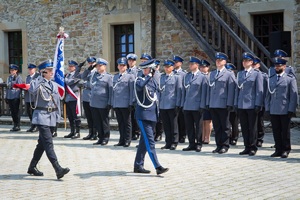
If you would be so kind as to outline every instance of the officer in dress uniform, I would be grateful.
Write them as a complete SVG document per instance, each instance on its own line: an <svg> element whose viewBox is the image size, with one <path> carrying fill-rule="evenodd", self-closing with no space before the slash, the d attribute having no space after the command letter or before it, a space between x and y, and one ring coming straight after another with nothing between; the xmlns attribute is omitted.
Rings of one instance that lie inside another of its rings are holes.
<svg viewBox="0 0 300 200"><path fill-rule="evenodd" d="M20 84L24 81L22 81L22 77L18 74L19 68L18 66L14 64L10 64L9 67L10 72L10 76L7 79L7 88L5 98L6 103L10 106L9 107L14 125L12 129L9 131L20 131L20 115L19 111L20 99L21 89L17 88L13 88L14 84Z"/></svg>
<svg viewBox="0 0 300 200"><path fill-rule="evenodd" d="M183 109L184 108L180 107L180 109L178 112L178 127L179 139L179 143L185 143L186 134L185 123ZM179 56L178 55L174 55L173 58L174 63L175 61L174 68L174 74L177 75L177 74L181 77L182 83L183 86L184 75L185 76L187 72L186 71L182 69L182 65L184 60ZM181 104L182 106L183 102L181 102ZM182 98L182 101L183 101L184 98ZM185 91L184 89L183 92ZM184 95L183 93L182 95Z"/></svg>
<svg viewBox="0 0 300 200"><path fill-rule="evenodd" d="M134 80L136 78L138 74L141 70L137 68L136 63L137 55L135 54L129 54L126 56L129 68L127 70L128 74L132 74L134 76ZM132 140L136 140L138 139L140 135L140 131L137 123L135 117L135 109L133 106L133 109L131 111L131 115L132 133L131 131Z"/></svg>
<svg viewBox="0 0 300 200"><path fill-rule="evenodd" d="M137 78L134 84L134 88L135 96L137 102L136 111L136 118L140 127L141 132L141 136L138 147L134 163L134 173L150 173L149 170L144 169L144 158L147 151L152 162L156 170L157 175L167 172L170 169L162 167L158 161L156 154L155 148L154 133L155 125L158 119L158 90L158 84L154 81L153 76L155 72L156 65L153 59L140 64L143 69L143 75Z"/></svg>
<svg viewBox="0 0 300 200"><path fill-rule="evenodd" d="M34 104L34 100L32 94L31 96L27 90L25 90L24 95L24 99L25 103L26 111L31 122L32 120L32 115L33 111L32 107ZM28 75L27 75L25 83L28 84L29 84L35 79L39 76L40 76L40 74L36 72L36 65L29 63L28 66ZM31 123L31 127L25 132L36 132L38 131L36 125L35 125Z"/></svg>
<svg viewBox="0 0 300 200"><path fill-rule="evenodd" d="M264 135L265 135L264 122L264 118L265 108L264 103L262 109L258 114L257 125L257 142L256 146L258 147L262 147ZM268 88L267 85L268 80L268 76L265 72L261 71L260 72L263 78L263 101L265 100ZM257 57L255 57L253 63L253 68L259 70L260 70L260 64L261 60Z"/></svg>
<svg viewBox="0 0 300 200"><path fill-rule="evenodd" d="M88 62L89 67L85 69L82 73L78 74L78 78L82 79L83 81L82 99L82 103L85 115L87 119L88 129L89 127L89 132L87 136L82 138L84 139L82 140L97 140L97 133L92 115L92 110L90 106L91 91L90 80L91 77L94 72L95 74L96 69L94 68L95 66L96 58L94 57L89 57L85 60Z"/></svg>
<svg viewBox="0 0 300 200"><path fill-rule="evenodd" d="M271 120L274 140L276 150L270 157L276 157L287 158L291 149L290 132L290 122L292 117L296 111L298 95L298 92L296 80L294 76L285 72L287 66L286 65L287 61L282 58L274 58L273 62L275 67L276 74L272 75L268 80L268 90L265 102L265 106L266 112L269 112Z"/></svg>
<svg viewBox="0 0 300 200"><path fill-rule="evenodd" d="M113 86L112 75L106 72L106 67L108 63L105 59L97 58L96 61L96 67L97 71L92 75L90 80L91 90L91 97L90 104L92 111L93 120L94 120L98 134L98 141L93 145L107 145L110 137L109 113L111 106L111 101Z"/></svg>
<svg viewBox="0 0 300 200"><path fill-rule="evenodd" d="M237 75L237 86L235 95L235 107L237 107L241 126L242 134L244 142L245 149L238 154L242 155L246 155L253 156L257 153L257 119L258 113L262 110L263 100L263 79L262 75L259 70L252 68L254 57L251 53L245 52L242 57L243 59L242 63L243 63L244 70L239 72Z"/></svg>
<svg viewBox="0 0 300 200"><path fill-rule="evenodd" d="M132 130L131 121L131 111L133 107L133 84L135 79L133 74L127 73L127 59L124 57L120 57L117 61L119 73L115 74L113 78L113 85L112 102L112 106L116 114L117 119L119 127L120 137L119 142L113 146L120 146L129 147L131 142L131 128Z"/></svg>
<svg viewBox="0 0 300 200"><path fill-rule="evenodd" d="M206 77L199 71L199 67L201 64L201 59L194 57L190 57L190 62L189 66L190 72L185 75L184 80L184 85L185 93L183 104L182 106L184 111L184 116L187 133L189 141L189 146L182 151L188 151L195 150L196 152L200 152L202 147L202 128L200 125L200 120L204 109L206 105L206 96L208 88L208 82Z"/></svg>
<svg viewBox="0 0 300 200"><path fill-rule="evenodd" d="M68 135L64 136L64 138L71 138L73 139L80 138L80 128L81 122L80 117L78 117L76 112L77 102L77 98L80 94L78 93L80 92L79 83L80 79L78 78L77 78L80 71L80 68L78 67L78 63L72 60L68 61L69 66L68 68L69 72L65 77L66 92L65 97L67 115L69 120L71 131Z"/></svg>
<svg viewBox="0 0 300 200"><path fill-rule="evenodd" d="M29 93L34 96L35 101L33 114L32 123L36 125L39 131L39 136L38 143L34 151L33 157L29 166L27 173L36 176L43 176L43 172L39 171L36 166L45 151L47 156L49 160L52 164L54 168L56 173L57 179L61 178L71 170L68 168L63 168L59 165L56 154L54 148L50 126L54 127L59 122L61 117L60 104L60 97L58 91L58 86L55 82L51 81L53 74L53 62L50 60L46 60L38 66L38 67L41 72L43 74L31 82L29 90Z"/></svg>
<svg viewBox="0 0 300 200"><path fill-rule="evenodd" d="M230 129L229 124L229 111L233 110L234 100L235 87L236 83L234 74L230 71L225 68L225 64L227 63L228 57L225 53L217 52L215 55L217 69L211 72L209 78L209 91L208 104L212 117L213 125L215 133L215 137L217 148L211 152L222 154L227 152L229 148Z"/></svg>
<svg viewBox="0 0 300 200"><path fill-rule="evenodd" d="M280 49L276 49L278 50L275 50L274 55L273 53L274 57L275 58L279 58L286 59L288 56L288 54L284 51ZM290 66L286 66L285 71L286 74L290 74L296 78L296 75L294 67ZM271 66L269 69L269 77L274 76L272 75L276 75L276 71L274 66Z"/></svg>
<svg viewBox="0 0 300 200"><path fill-rule="evenodd" d="M171 60L165 60L164 65L165 73L161 74L159 85L159 101L160 115L162 119L165 135L166 136L165 140L166 144L160 149L166 149L175 150L177 146L179 137L178 130L178 126L177 119L179 110L181 106L182 88L182 81L180 75L175 75L173 71L174 67L174 62Z"/></svg>

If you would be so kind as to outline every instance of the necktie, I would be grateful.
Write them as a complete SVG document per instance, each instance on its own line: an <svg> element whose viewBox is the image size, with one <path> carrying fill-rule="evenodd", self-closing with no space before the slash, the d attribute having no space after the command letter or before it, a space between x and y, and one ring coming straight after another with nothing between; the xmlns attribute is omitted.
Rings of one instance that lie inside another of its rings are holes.
<svg viewBox="0 0 300 200"><path fill-rule="evenodd" d="M194 78L194 74L193 73L191 79L193 79Z"/></svg>
<svg viewBox="0 0 300 200"><path fill-rule="evenodd" d="M121 73L119 76L119 80L122 76L122 75Z"/></svg>
<svg viewBox="0 0 300 200"><path fill-rule="evenodd" d="M220 72L218 69L216 77L217 76L218 76Z"/></svg>
<svg viewBox="0 0 300 200"><path fill-rule="evenodd" d="M52 91L53 89L53 85L50 80L48 83L51 89Z"/></svg>
<svg viewBox="0 0 300 200"><path fill-rule="evenodd" d="M279 81L280 77L280 75L277 75L277 81Z"/></svg>
<svg viewBox="0 0 300 200"><path fill-rule="evenodd" d="M131 68L130 68L126 71L128 71L129 74L131 72Z"/></svg>
<svg viewBox="0 0 300 200"><path fill-rule="evenodd" d="M247 76L247 72L249 71L245 70L245 78Z"/></svg>
<svg viewBox="0 0 300 200"><path fill-rule="evenodd" d="M177 72L177 70L174 70L175 75Z"/></svg>

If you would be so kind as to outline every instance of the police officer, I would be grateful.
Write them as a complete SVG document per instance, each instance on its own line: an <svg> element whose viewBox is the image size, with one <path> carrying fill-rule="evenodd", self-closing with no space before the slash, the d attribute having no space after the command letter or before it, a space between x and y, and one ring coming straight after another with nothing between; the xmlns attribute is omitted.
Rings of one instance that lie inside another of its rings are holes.
<svg viewBox="0 0 300 200"><path fill-rule="evenodd" d="M105 59L97 58L96 61L96 67L97 71L92 75L90 80L91 90L91 97L90 104L92 111L93 121L97 123L95 123L98 134L98 141L93 145L107 145L110 137L109 113L112 103L111 105L112 89L113 91L112 75L106 72L106 68L108 63Z"/></svg>
<svg viewBox="0 0 300 200"><path fill-rule="evenodd" d="M256 145L257 141L257 119L258 113L262 110L263 100L263 79L262 75L259 70L252 68L254 57L251 53L247 52L242 54L243 61L242 61L244 69L237 74L237 84L235 100L235 107L237 107L239 116L244 143L245 149L238 154L245 155L254 156L258 150Z"/></svg>
<svg viewBox="0 0 300 200"><path fill-rule="evenodd" d="M79 108L76 106L79 106L77 100L78 99L80 94L79 93L79 83L80 79L78 78L77 78L80 71L80 68L78 67L78 63L72 60L68 61L69 66L68 68L69 72L65 77L66 93L65 98L67 115L69 120L71 131L68 135L64 136L64 138L71 138L73 139L80 138L80 128L81 122L80 117L77 116L77 111L75 111Z"/></svg>
<svg viewBox="0 0 300 200"><path fill-rule="evenodd" d="M120 146L129 147L131 142L131 111L133 107L133 84L135 79L133 74L128 74L126 70L127 68L127 59L124 57L120 57L117 61L119 73L115 74L113 78L113 85L112 102L112 106L116 114L117 119L119 127L120 137L119 142L113 146Z"/></svg>
<svg viewBox="0 0 300 200"><path fill-rule="evenodd" d="M231 125L231 131L229 144L234 146L236 145L239 137L239 132L238 125L239 121L238 119L237 108L235 107L231 112L230 110L229 117L229 121ZM236 66L231 63L226 63L225 68L232 72L234 75L235 77Z"/></svg>
<svg viewBox="0 0 300 200"><path fill-rule="evenodd" d="M235 81L235 77L233 73L225 68L225 64L227 63L228 57L227 55L221 52L217 52L215 55L217 69L211 72L209 78L209 97L208 104L212 117L213 125L215 133L215 137L217 148L211 152L222 154L227 152L229 148L230 129L229 126L229 112L233 109L234 101L235 86L236 82Z"/></svg>
<svg viewBox="0 0 300 200"><path fill-rule="evenodd" d="M179 137L178 130L178 126L177 119L179 110L181 106L182 88L182 81L180 75L175 75L173 71L174 67L174 62L171 60L164 60L164 68L165 72L161 75L159 83L159 102L160 114L163 124L163 126L166 138L165 139L166 144L160 149L166 149L175 150L177 146Z"/></svg>
<svg viewBox="0 0 300 200"><path fill-rule="evenodd" d="M158 161L156 154L155 148L154 133L155 125L157 121L158 117L158 104L157 106L158 85L153 78L154 73L156 73L155 69L156 67L155 60L152 59L139 65L143 68L143 75L136 80L134 86L135 97L137 101L136 114L136 118L140 127L141 132L141 136L138 147L134 163L134 173L150 173L149 170L144 169L144 159L146 151L147 151L152 162L156 170L157 175L167 172L170 169L162 167Z"/></svg>
<svg viewBox="0 0 300 200"><path fill-rule="evenodd" d="M296 111L298 95L298 92L296 80L294 76L285 72L287 65L286 66L287 61L282 58L274 58L273 62L275 67L276 74L272 75L268 80L268 90L266 98L265 105L266 112L269 112L271 120L274 140L275 142L275 152L270 157L276 157L287 158L291 149L290 132L290 124L291 118Z"/></svg>
<svg viewBox="0 0 300 200"><path fill-rule="evenodd" d="M32 115L33 111L32 107L34 104L34 100L32 94L31 96L27 90L25 90L24 95L24 99L25 103L26 111L31 122L32 120ZM40 74L36 72L36 65L29 63L28 66L28 74L26 78L25 84L29 84L40 75ZM31 123L31 127L25 132L36 132L38 131L36 125L35 125Z"/></svg>
<svg viewBox="0 0 300 200"><path fill-rule="evenodd" d="M14 64L10 64L9 67L10 72L10 76L7 79L7 88L5 96L5 100L9 107L13 121L14 125L12 129L9 131L20 131L20 115L19 111L20 99L21 89L17 88L14 88L14 84L21 84L22 82L22 77L18 74L19 68L18 66Z"/></svg>
<svg viewBox="0 0 300 200"><path fill-rule="evenodd" d="M185 93L183 104L184 116L187 133L189 141L189 146L182 151L188 151L195 150L196 152L200 152L202 147L202 128L200 125L200 121L203 111L206 106L206 96L208 87L207 82L207 78L199 71L199 67L201 64L201 60L196 57L190 57L189 63L190 62L189 66L190 72L185 75L184 80L184 85Z"/></svg>
<svg viewBox="0 0 300 200"><path fill-rule="evenodd" d="M185 143L186 134L185 123L183 109L181 106L178 112L178 125L179 139L179 143ZM178 74L181 78L182 82L185 76L187 72L186 71L182 69L182 65L184 60L179 56L178 55L174 55L173 58L174 63L175 61L174 68L174 74L176 75ZM184 103L182 101L181 105ZM182 83L183 85L183 82ZM184 90L183 91L184 93ZM183 98L182 99L183 101Z"/></svg>
<svg viewBox="0 0 300 200"><path fill-rule="evenodd" d="M258 113L257 126L257 142L256 146L258 147L262 147L264 135L265 135L264 122L265 105L263 102L263 105L262 110ZM260 72L263 78L263 101L265 100L267 91L268 89L267 84L268 80L268 76L265 72L261 71ZM251 66L255 69L260 70L260 64L261 60L257 57L255 57L253 62L253 66Z"/></svg>
<svg viewBox="0 0 300 200"><path fill-rule="evenodd" d="M274 54L274 58L281 58L286 60L286 59L288 56L288 54L284 51L280 49L276 49L278 50L275 50L273 56ZM296 75L294 67L290 66L286 66L285 71L286 74L290 74L296 78ZM269 68L269 77L274 76L272 75L276 75L276 71L274 66L273 66Z"/></svg>
<svg viewBox="0 0 300 200"><path fill-rule="evenodd" d="M41 72L43 74L31 82L29 92L35 96L35 108L33 114L32 123L37 125L39 132L39 136L38 143L34 151L33 157L29 166L27 173L36 176L43 176L42 172L38 170L36 166L45 151L47 156L49 160L52 164L54 168L56 173L57 179L61 178L71 170L68 168L62 168L57 161L57 157L54 151L54 148L50 126L55 126L60 120L61 115L60 108L60 97L58 91L58 86L55 82L51 81L53 74L53 62L50 60L46 60L38 66L38 67Z"/></svg>
<svg viewBox="0 0 300 200"><path fill-rule="evenodd" d="M135 54L129 54L126 56L129 68L127 70L128 74L132 74L134 76L134 80L138 75L140 70L141 69L137 68L136 63L137 55ZM132 140L136 140L139 139L140 133L140 131L137 123L135 117L135 109L133 106L133 109L131 111L131 118L132 130L131 134L132 136Z"/></svg>

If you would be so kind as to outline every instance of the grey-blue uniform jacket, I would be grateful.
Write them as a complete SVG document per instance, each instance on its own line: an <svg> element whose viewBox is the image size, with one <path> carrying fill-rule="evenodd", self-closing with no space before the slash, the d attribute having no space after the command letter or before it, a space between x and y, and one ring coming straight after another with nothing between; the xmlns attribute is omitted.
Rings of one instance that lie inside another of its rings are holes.
<svg viewBox="0 0 300 200"><path fill-rule="evenodd" d="M235 75L231 71L224 68L224 69L220 71L219 75L217 77L217 70L213 70L210 74L209 79L209 93L208 104L209 108L227 108L227 106L233 107L234 106L235 86L236 86Z"/></svg>
<svg viewBox="0 0 300 200"><path fill-rule="evenodd" d="M289 113L287 112L291 112L295 113L298 102L297 103L298 96L298 92L297 85L295 77L292 76L294 75L283 73L278 82L277 79L277 75L274 75L269 78L269 86L265 102L265 110L270 112L270 114L275 115L285 115Z"/></svg>
<svg viewBox="0 0 300 200"><path fill-rule="evenodd" d="M161 74L159 84L159 108L162 109L173 109L176 107L180 107L181 105L182 91L182 80L180 76L176 75L172 72L168 77L165 73Z"/></svg>
<svg viewBox="0 0 300 200"><path fill-rule="evenodd" d="M5 99L16 99L20 98L21 90L22 89L17 88L13 88L13 85L16 84L20 84L24 81L22 81L22 77L19 75L18 75L15 77L11 75L7 78L7 86L6 95Z"/></svg>
<svg viewBox="0 0 300 200"><path fill-rule="evenodd" d="M181 77L182 83L182 89L183 87L182 92L181 105L185 104L184 103L183 100L184 102L184 97L185 93L183 92L185 92L184 87L184 83L183 83L185 75L187 74L187 71L182 69L181 67L180 69L176 70L173 71L175 75L179 75Z"/></svg>
<svg viewBox="0 0 300 200"><path fill-rule="evenodd" d="M77 67L75 71L71 73L68 73L65 77L65 85L70 87L71 89L75 94L78 98L80 91L79 84L80 78L79 80L78 76L80 69ZM65 98L65 102L76 101L78 100L74 98L74 97L67 92L67 90L66 89Z"/></svg>
<svg viewBox="0 0 300 200"><path fill-rule="evenodd" d="M113 84L112 103L112 107L115 108L128 108L128 107L133 105L133 99L134 93L133 87L134 81L135 79L133 74L128 74L126 71L120 78L120 73L115 74L113 78Z"/></svg>
<svg viewBox="0 0 300 200"><path fill-rule="evenodd" d="M267 94L268 88L268 74L264 72L261 71L261 72L263 79L263 108L265 105L265 99Z"/></svg>
<svg viewBox="0 0 300 200"><path fill-rule="evenodd" d="M247 72L247 76L245 71L240 71L237 75L237 84L235 96L235 107L239 108L240 109L254 109L256 105L257 106L262 107L264 102L263 95L263 80L262 73L258 70L252 68Z"/></svg>
<svg viewBox="0 0 300 200"><path fill-rule="evenodd" d="M35 101L33 95L30 95L28 91L25 90L24 95L24 99L25 103L33 102ZM37 72L34 72L36 73L31 76L29 74L26 78L26 79L25 83L27 84L31 84L31 82L35 79L41 75Z"/></svg>
<svg viewBox="0 0 300 200"><path fill-rule="evenodd" d="M143 70L141 70L135 66L134 66L131 68L127 69L127 73L130 74L134 75L134 79L135 78L137 77L139 72L141 71Z"/></svg>
<svg viewBox="0 0 300 200"><path fill-rule="evenodd" d="M182 108L183 106L183 110L192 111L197 111L206 107L206 99L208 83L207 78L199 71L195 73L193 78L192 79L193 74L191 72L187 73L185 77L184 78L184 90L185 90L184 94L185 94L183 98L184 98Z"/></svg>
<svg viewBox="0 0 300 200"><path fill-rule="evenodd" d="M83 80L83 87L81 99L84 102L90 102L91 94L90 78L92 77L93 73L95 73L95 71L94 70L90 70L86 69L82 72L84 73L78 74L77 78L79 78Z"/></svg>
<svg viewBox="0 0 300 200"><path fill-rule="evenodd" d="M92 76L90 81L91 87L91 94L90 105L91 107L100 108L105 108L109 105L113 105L111 104L111 100L113 87L112 79L112 75L106 72L99 74L98 72L94 72Z"/></svg>
<svg viewBox="0 0 300 200"><path fill-rule="evenodd" d="M285 73L288 74L289 74L295 77L296 79L296 75L294 67L290 66L287 65L285 69ZM274 66L271 66L268 71L269 78L270 77L274 75L276 75L276 71Z"/></svg>
<svg viewBox="0 0 300 200"><path fill-rule="evenodd" d="M34 110L32 118L32 124L39 125L52 126L56 126L56 124L60 122L61 117L60 104L60 96L58 92L58 85L54 81L50 81L52 85L52 88L48 81L41 76L40 76L30 83L29 93L34 96L35 100L34 105L37 109ZM46 110L40 110L38 109L39 107L44 108L55 108L59 109L57 111L49 112Z"/></svg>

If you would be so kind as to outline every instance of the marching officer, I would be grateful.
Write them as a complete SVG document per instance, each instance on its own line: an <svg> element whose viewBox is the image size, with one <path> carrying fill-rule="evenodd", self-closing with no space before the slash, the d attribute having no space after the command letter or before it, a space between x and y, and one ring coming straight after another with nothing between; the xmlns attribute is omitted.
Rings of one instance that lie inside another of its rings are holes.
<svg viewBox="0 0 300 200"><path fill-rule="evenodd" d="M229 144L234 146L236 145L239 137L239 132L238 125L239 121L238 119L237 108L235 107L231 112L230 110L229 117L229 121L231 125L231 131ZM236 66L231 63L226 63L225 68L232 72L234 75L235 77ZM236 91L236 88L235 89Z"/></svg>
<svg viewBox="0 0 300 200"><path fill-rule="evenodd" d="M33 111L32 107L34 104L34 100L32 94L31 96L27 90L25 90L24 95L24 99L25 103L26 111L31 122L32 122L32 115ZM40 76L40 74L36 72L36 65L29 63L28 66L28 75L27 75L25 83L30 85L31 82L35 79ZM31 127L25 132L36 132L38 131L36 125L35 125L31 123Z"/></svg>
<svg viewBox="0 0 300 200"><path fill-rule="evenodd" d="M29 93L35 96L35 108L33 114L32 123L36 125L39 131L39 136L38 143L34 151L33 157L30 163L27 173L36 176L43 176L43 172L39 171L36 166L45 151L47 156L49 160L52 164L54 168L56 173L57 179L61 178L71 170L68 168L62 168L58 163L56 154L54 148L50 126L54 127L60 120L61 115L60 108L60 97L58 91L58 85L51 80L53 76L53 62L50 60L46 60L38 66L38 67L41 72L41 75L30 83Z"/></svg>
<svg viewBox="0 0 300 200"><path fill-rule="evenodd" d="M262 147L264 135L265 135L264 123L264 119L265 107L264 102L263 105L262 110L258 113L257 126L257 142L256 146L258 147ZM268 76L265 72L261 71L260 72L263 78L263 101L265 100L268 88L267 85L268 80ZM255 57L253 63L253 68L259 70L260 70L260 64L261 60L257 57Z"/></svg>
<svg viewBox="0 0 300 200"><path fill-rule="evenodd" d="M13 121L14 125L12 129L9 131L20 131L20 116L19 109L20 101L21 89L17 88L14 88L14 84L20 84L24 81L22 81L22 77L18 74L19 68L20 67L14 64L10 64L9 67L10 72L10 76L7 79L7 88L5 98L6 103L10 106L9 107Z"/></svg>
<svg viewBox="0 0 300 200"><path fill-rule="evenodd" d="M263 79L262 75L259 70L252 68L254 57L251 53L245 52L242 57L243 59L242 63L243 63L244 70L239 72L237 75L237 84L235 100L235 107L237 107L239 116L244 143L245 149L238 155L245 155L254 156L257 151L257 119L258 113L262 110L263 100Z"/></svg>
<svg viewBox="0 0 300 200"><path fill-rule="evenodd" d="M108 63L105 59L97 58L96 61L96 72L90 77L91 92L90 107L91 105L93 119L98 133L98 141L93 145L107 145L110 137L109 113L111 106L111 101L113 86L112 79L112 75L106 72L106 67Z"/></svg>
<svg viewBox="0 0 300 200"><path fill-rule="evenodd" d="M158 119L158 107L157 103L158 99L158 85L153 78L155 71L156 66L155 61L153 59L140 64L143 69L143 75L137 78L134 84L134 88L135 96L137 102L136 111L136 118L140 127L141 132L141 136L138 147L134 163L134 173L150 173L149 170L144 169L144 159L146 151L147 151L152 162L156 170L157 175L167 172L170 169L162 167L158 161L156 154L154 137L154 133L155 125Z"/></svg>
<svg viewBox="0 0 300 200"><path fill-rule="evenodd" d="M183 109L181 106L179 110L178 113L178 127L179 139L179 143L185 143L186 134L185 123ZM174 74L176 75L178 74L181 78L182 82L184 79L184 75L185 76L187 72L186 71L182 69L182 65L184 60L179 56L178 55L174 55L173 58L174 63L175 61L174 68ZM182 101L181 105L184 103ZM183 86L183 82L182 83ZM183 101L183 98L182 99Z"/></svg>
<svg viewBox="0 0 300 200"><path fill-rule="evenodd" d="M206 106L206 101L207 87L207 78L199 71L199 67L201 64L201 59L194 57L190 57L189 63L190 62L189 66L190 72L185 75L184 80L184 85L185 93L183 104L184 116L187 133L189 141L189 146L182 151L188 151L195 150L196 152L200 152L202 147L202 132L200 124L200 120L203 112L203 110Z"/></svg>
<svg viewBox="0 0 300 200"><path fill-rule="evenodd" d="M140 70L140 69L137 68L136 63L137 55L135 54L129 54L126 56L129 68L127 70L128 74L132 74L134 76L134 80L137 77ZM132 140L136 140L139 139L140 133L140 131L137 123L135 117L135 108L133 107L131 111L131 118L132 130L131 134L132 136Z"/></svg>
<svg viewBox="0 0 300 200"><path fill-rule="evenodd" d="M211 72L209 78L209 97L208 104L212 117L213 125L215 133L215 137L217 148L211 152L222 154L227 152L229 148L230 129L229 126L229 111L233 110L234 100L235 86L236 82L235 81L235 77L233 73L225 68L225 64L227 63L228 57L227 55L221 52L217 52L215 55L217 69Z"/></svg>
<svg viewBox="0 0 300 200"><path fill-rule="evenodd" d="M182 89L182 81L180 75L175 75L173 71L174 67L174 62L171 60L164 60L164 67L165 73L162 74L159 81L159 105L160 113L159 113L161 117L166 138L165 139L166 144L160 149L166 149L175 150L177 146L179 137L178 130L178 126L177 119L179 110L181 105Z"/></svg>
<svg viewBox="0 0 300 200"><path fill-rule="evenodd" d="M287 158L291 149L290 132L290 122L292 117L296 111L298 95L297 83L295 78L292 74L288 74L285 72L287 67L285 59L281 58L274 58L273 62L275 66L275 70L276 74L273 74L268 80L268 90L266 98L265 105L266 112L269 112L271 120L274 140L276 150L270 157L276 157Z"/></svg>
<svg viewBox="0 0 300 200"><path fill-rule="evenodd" d="M112 106L116 114L117 119L119 127L120 137L119 142L113 146L120 146L129 147L131 142L131 127L132 129L131 120L131 111L133 107L133 84L135 79L133 74L128 74L126 70L127 68L127 59L124 57L120 57L117 61L119 73L115 74L113 78Z"/></svg>
<svg viewBox="0 0 300 200"><path fill-rule="evenodd" d="M69 120L71 131L68 135L64 136L64 138L69 138L73 139L80 138L80 128L81 122L80 117L77 116L77 111L75 111L79 108L76 106L79 106L77 101L79 97L80 88L79 87L79 83L80 79L78 78L77 78L80 71L80 68L78 67L78 63L72 60L68 61L69 66L68 68L69 72L65 77L66 93L65 98L67 115Z"/></svg>

